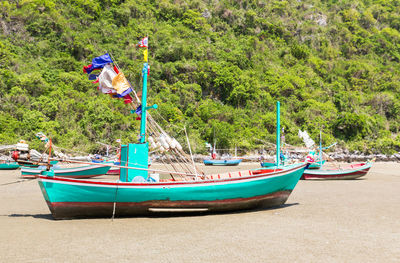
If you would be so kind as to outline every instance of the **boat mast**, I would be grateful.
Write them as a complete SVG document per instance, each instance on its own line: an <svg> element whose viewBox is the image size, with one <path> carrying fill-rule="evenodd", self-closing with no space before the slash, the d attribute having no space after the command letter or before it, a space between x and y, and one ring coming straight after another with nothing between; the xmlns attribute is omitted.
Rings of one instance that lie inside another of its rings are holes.
<svg viewBox="0 0 400 263"><path fill-rule="evenodd" d="M277 118L276 135L276 165L279 166L280 164L280 103L281 102L277 101Z"/></svg>
<svg viewBox="0 0 400 263"><path fill-rule="evenodd" d="M320 149L319 156L319 160L322 162L322 130L320 128ZM322 164L321 162L321 166Z"/></svg>
<svg viewBox="0 0 400 263"><path fill-rule="evenodd" d="M147 86L148 66L148 62L144 63L142 71L143 77L142 96L142 102L141 111L142 109L141 117L140 136L140 143L144 143L145 141L146 124L146 120L147 94Z"/></svg>

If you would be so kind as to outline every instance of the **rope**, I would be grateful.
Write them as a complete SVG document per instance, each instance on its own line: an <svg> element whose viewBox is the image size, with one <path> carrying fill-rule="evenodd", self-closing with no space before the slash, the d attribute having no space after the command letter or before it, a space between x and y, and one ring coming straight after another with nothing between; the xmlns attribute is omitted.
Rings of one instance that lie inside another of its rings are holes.
<svg viewBox="0 0 400 263"><path fill-rule="evenodd" d="M190 160L189 156L181 150L181 152L176 149L169 149L171 150L164 153L161 153L167 158L171 166L176 173L178 171L177 167L173 165L171 159L169 155L173 156L173 157L179 164L183 170L186 170L192 173L192 169L189 164ZM149 133L155 134L156 136L165 135L169 136L165 131L155 120L152 115L148 112L146 121L148 122L147 129ZM142 102L141 101L133 87L129 81L127 80L132 90L138 104ZM194 164L193 173L196 174L198 173L203 174L205 173ZM109 54L119 71L122 72L117 62L110 52ZM132 110L135 110L135 106L133 102L128 104ZM183 129L179 127L170 123L169 122L169 126L175 127L179 130ZM162 115L157 112L154 113L159 116L168 123ZM148 81L148 87L150 87L150 81ZM171 154L174 153L175 155Z"/></svg>
<svg viewBox="0 0 400 263"><path fill-rule="evenodd" d="M0 184L0 186L4 186L8 185L13 184L24 182L28 182L31 180L21 180L17 181L8 183Z"/></svg>
<svg viewBox="0 0 400 263"><path fill-rule="evenodd" d="M113 221L115 217L116 206L117 196L118 188L118 184L119 180L117 180L116 183L115 197L114 199L113 208L112 219L111 217L112 221Z"/></svg>
<svg viewBox="0 0 400 263"><path fill-rule="evenodd" d="M134 167L107 164L99 163L85 162L68 160L68 162L73 163L83 164L92 165L102 166L119 168L123 168L136 170L149 171L155 172L168 174L172 173L173 174L191 176L195 176L195 174L193 174L182 172L178 172L168 171L156 169L150 169Z"/></svg>

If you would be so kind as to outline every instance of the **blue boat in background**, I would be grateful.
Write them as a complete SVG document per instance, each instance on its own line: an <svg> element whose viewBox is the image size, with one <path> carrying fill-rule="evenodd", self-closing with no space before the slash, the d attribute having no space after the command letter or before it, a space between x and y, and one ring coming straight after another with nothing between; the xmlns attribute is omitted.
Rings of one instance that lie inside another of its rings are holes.
<svg viewBox="0 0 400 263"><path fill-rule="evenodd" d="M218 160L210 159L204 159L203 161L205 165L223 166L236 166L240 164L242 160L243 159L227 159L223 160L223 159Z"/></svg>

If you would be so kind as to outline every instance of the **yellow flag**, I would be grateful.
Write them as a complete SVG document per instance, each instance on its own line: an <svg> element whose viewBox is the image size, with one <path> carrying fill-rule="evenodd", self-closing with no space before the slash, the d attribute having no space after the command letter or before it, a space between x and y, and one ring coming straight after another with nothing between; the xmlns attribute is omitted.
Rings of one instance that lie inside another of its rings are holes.
<svg viewBox="0 0 400 263"><path fill-rule="evenodd" d="M148 49L146 49L148 48L144 49L143 53L144 57L144 61L147 62L148 62Z"/></svg>
<svg viewBox="0 0 400 263"><path fill-rule="evenodd" d="M127 80L122 72L121 71L118 75L113 78L112 83L113 88L117 91L117 94L121 94L123 93L130 88L130 86Z"/></svg>

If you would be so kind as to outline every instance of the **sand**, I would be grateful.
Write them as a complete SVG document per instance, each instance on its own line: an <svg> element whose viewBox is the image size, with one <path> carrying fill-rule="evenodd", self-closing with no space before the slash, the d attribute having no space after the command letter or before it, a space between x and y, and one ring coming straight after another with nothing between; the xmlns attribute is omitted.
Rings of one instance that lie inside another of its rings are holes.
<svg viewBox="0 0 400 263"><path fill-rule="evenodd" d="M0 262L255 262L400 262L400 163L376 163L364 179L345 181L300 181L285 205L277 209L255 210L236 213L163 217L148 217L105 219L53 220L41 193L36 180L26 180L18 178L20 171L0 171ZM236 169L256 168L259 164L241 164ZM227 168L206 168L220 171Z"/></svg>

